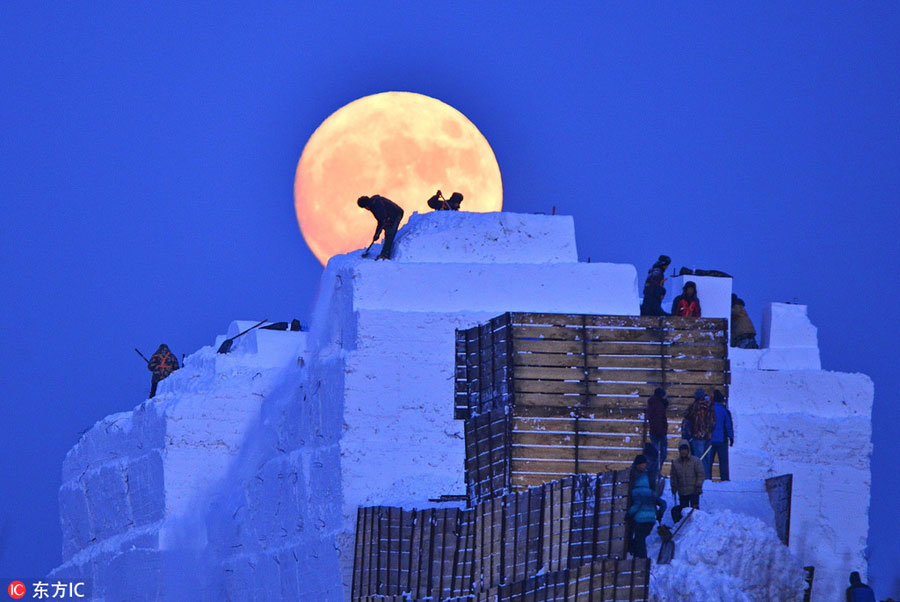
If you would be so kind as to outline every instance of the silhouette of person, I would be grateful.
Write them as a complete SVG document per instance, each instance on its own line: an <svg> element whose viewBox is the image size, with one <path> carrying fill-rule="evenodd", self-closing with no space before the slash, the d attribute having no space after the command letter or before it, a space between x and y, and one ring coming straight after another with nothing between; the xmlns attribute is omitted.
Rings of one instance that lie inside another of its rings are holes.
<svg viewBox="0 0 900 602"><path fill-rule="evenodd" d="M663 286L665 279L664 272L671 263L671 259L665 255L661 255L648 272L643 291L643 299L640 310L642 315L657 316L662 316L667 315L661 305L662 300L666 293L666 290Z"/></svg>
<svg viewBox="0 0 900 602"><path fill-rule="evenodd" d="M445 199L442 194L441 190L438 190L435 195L430 198L427 202L428 206L434 210L443 211L449 210L458 211L464 196L458 192L454 192L449 199Z"/></svg>
<svg viewBox="0 0 900 602"><path fill-rule="evenodd" d="M359 197L357 203L359 207L369 210L377 221L373 242L377 241L383 230L385 238L381 253L375 259L391 259L394 238L404 214L403 209L395 203L384 197L377 195Z"/></svg>

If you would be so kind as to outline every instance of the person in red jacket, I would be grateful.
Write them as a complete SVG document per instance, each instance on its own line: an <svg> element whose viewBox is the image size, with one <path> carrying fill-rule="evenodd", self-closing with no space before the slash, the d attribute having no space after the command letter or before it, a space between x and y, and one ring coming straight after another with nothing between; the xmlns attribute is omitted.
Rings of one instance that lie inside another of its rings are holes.
<svg viewBox="0 0 900 602"><path fill-rule="evenodd" d="M682 294L678 296L673 300L672 309L672 315L684 317L701 317L701 312L700 303L697 294L696 284L692 281L687 281L683 288Z"/></svg>
<svg viewBox="0 0 900 602"><path fill-rule="evenodd" d="M148 362L148 369L152 372L151 387L149 398L153 398L156 393L158 383L180 367L178 361L166 344L161 344L157 350L150 358Z"/></svg>

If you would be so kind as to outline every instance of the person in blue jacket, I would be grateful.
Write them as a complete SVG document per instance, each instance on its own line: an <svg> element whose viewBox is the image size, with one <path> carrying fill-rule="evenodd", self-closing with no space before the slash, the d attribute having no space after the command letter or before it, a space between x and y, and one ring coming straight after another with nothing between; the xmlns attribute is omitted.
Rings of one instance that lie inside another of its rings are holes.
<svg viewBox="0 0 900 602"><path fill-rule="evenodd" d="M846 598L847 602L876 602L873 590L868 585L861 583L861 578L858 572L855 571L850 574L850 586L846 591Z"/></svg>
<svg viewBox="0 0 900 602"><path fill-rule="evenodd" d="M720 390L714 390L714 403L715 423L710 441L709 464L710 472L717 456L719 461L720 477L722 481L729 481L729 471L728 448L734 444L734 432L731 412L727 409L725 397Z"/></svg>
<svg viewBox="0 0 900 602"><path fill-rule="evenodd" d="M666 507L666 502L652 490L648 474L648 458L642 454L635 457L632 469L631 492L631 505L627 513L627 517L630 524L629 550L634 558L647 558L646 537L651 533L654 523L661 520Z"/></svg>

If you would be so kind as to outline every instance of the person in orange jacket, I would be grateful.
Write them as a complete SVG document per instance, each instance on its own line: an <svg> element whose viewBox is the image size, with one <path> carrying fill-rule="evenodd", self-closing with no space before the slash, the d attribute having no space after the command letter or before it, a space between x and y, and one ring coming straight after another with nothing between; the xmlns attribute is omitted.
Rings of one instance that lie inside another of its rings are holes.
<svg viewBox="0 0 900 602"><path fill-rule="evenodd" d="M170 350L166 344L161 344L154 354L150 358L148 362L148 369L152 372L151 387L149 398L153 398L156 393L158 383L180 367L177 358Z"/></svg>
<svg viewBox="0 0 900 602"><path fill-rule="evenodd" d="M700 303L697 294L696 284L692 281L687 281L683 288L682 294L678 296L673 300L672 309L672 315L686 317L701 317L701 312Z"/></svg>

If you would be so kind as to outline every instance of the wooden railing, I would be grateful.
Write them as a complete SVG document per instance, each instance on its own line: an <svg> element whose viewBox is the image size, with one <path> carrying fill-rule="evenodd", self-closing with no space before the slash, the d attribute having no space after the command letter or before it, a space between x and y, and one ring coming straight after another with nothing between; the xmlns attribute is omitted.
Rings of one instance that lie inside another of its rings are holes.
<svg viewBox="0 0 900 602"><path fill-rule="evenodd" d="M644 600L648 568L642 564L613 562L625 557L625 516L628 497L629 476L626 470L598 475L577 475L517 493L491 497L470 508L435 508L415 511L389 507L360 508L358 512L352 591L353 600L389 599L407 592L412 599L508 600L514 594L544 588L568 587L563 582L582 588L589 574L597 592L580 600ZM601 598L599 591L620 583L622 574L632 575L622 589L623 597ZM576 600L549 596L549 600ZM534 580L540 573L545 579Z"/></svg>
<svg viewBox="0 0 900 602"><path fill-rule="evenodd" d="M717 388L727 397L730 374L727 352L727 321L722 319L507 313L469 330L457 331L455 416L466 420L466 471L468 491L471 501L579 473L592 473L627 468L646 440L645 403L656 387L665 387L669 398L670 458L676 454L681 421L698 387L710 394Z"/></svg>
<svg viewBox="0 0 900 602"><path fill-rule="evenodd" d="M612 559L600 559L584 565L529 578L515 583L497 586L486 591L468 595L428 599L434 602L567 602L642 602L649 598L649 561L645 559L616 560ZM420 599L404 595L367 595L355 598L353 602L412 602Z"/></svg>

